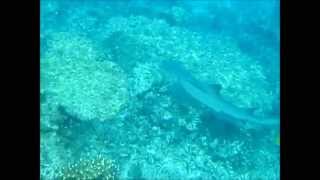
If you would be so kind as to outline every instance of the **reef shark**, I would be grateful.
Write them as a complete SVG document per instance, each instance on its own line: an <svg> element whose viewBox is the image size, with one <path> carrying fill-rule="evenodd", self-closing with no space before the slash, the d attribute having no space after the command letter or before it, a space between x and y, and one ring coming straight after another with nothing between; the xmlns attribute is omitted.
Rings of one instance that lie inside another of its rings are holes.
<svg viewBox="0 0 320 180"><path fill-rule="evenodd" d="M258 117L253 114L253 109L247 109L238 107L230 102L226 101L220 93L221 89L221 86L217 84L213 85L208 85L194 78L191 73L186 70L181 63L174 61L164 61L160 64L160 68L170 76L176 78L177 82L185 91L188 94L194 99L211 109L215 113L221 116L225 120L237 125L241 125L245 122L253 123L257 125L272 126L279 124L279 117Z"/></svg>

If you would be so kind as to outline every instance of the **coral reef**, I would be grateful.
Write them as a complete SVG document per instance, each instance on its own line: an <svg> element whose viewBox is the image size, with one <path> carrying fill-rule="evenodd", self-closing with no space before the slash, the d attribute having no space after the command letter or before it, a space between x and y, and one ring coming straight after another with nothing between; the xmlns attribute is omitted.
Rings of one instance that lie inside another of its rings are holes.
<svg viewBox="0 0 320 180"><path fill-rule="evenodd" d="M95 158L83 158L85 159L80 158L77 162L69 164L66 166L59 169L55 175L55 178L65 180L70 180L74 179L81 180L92 180L96 179L107 180L113 180L117 179L118 167L115 162L115 161L105 158L100 155L101 156L99 156Z"/></svg>
<svg viewBox="0 0 320 180"><path fill-rule="evenodd" d="M41 5L41 13L40 106L41 110L40 129L41 136L40 143L40 172L42 180L69 179L236 179L279 179L279 148L272 139L273 135L268 129L248 128L244 127L239 129L223 123L208 108L188 97L181 87L177 86L176 79L166 75L160 68L161 61L179 61L193 77L209 86L217 83L222 86L221 94L228 101L240 107L257 109L256 114L262 116L274 111L279 104L279 81L272 75L278 70L269 68L275 66L277 62L263 62L263 59L277 59L277 52L271 47L266 45L259 48L255 55L250 54L239 41L243 39L254 41L259 35L251 35L247 33L236 36L223 32L217 33L220 28L232 27L228 22L218 22L218 17L225 9L228 16L219 20L233 19L238 24L247 24L232 13L232 8L223 3L218 5L206 0L194 6L192 2L173 2L152 8L147 7L158 2L133 1L129 3L117 2L95 2L42 0ZM214 19L214 34L207 30L197 31L205 21ZM269 22L259 29L269 32L272 22L267 20L268 14L261 19ZM256 25L259 18L251 17L249 25ZM199 27L189 27L199 23Z"/></svg>
<svg viewBox="0 0 320 180"><path fill-rule="evenodd" d="M129 79L131 92L131 96L135 96L143 93L151 89L155 84L160 83L161 79L161 75L154 64L148 63L141 63L134 67L132 71L132 74Z"/></svg>
<svg viewBox="0 0 320 180"><path fill-rule="evenodd" d="M121 17L111 18L105 26L109 30L105 34L107 41L110 46L114 47L112 51L114 55L113 60L121 66L125 66L127 72L130 72L138 63L151 63L157 66L161 60L170 60L183 62L188 70L192 72L194 76L208 83L220 83L223 87L222 94L231 101L241 107L252 108L257 108L261 114L265 113L272 108L272 104L276 98L273 94L272 89L268 80L262 70L262 66L241 51L233 39L219 35L204 37L197 33L189 31L183 28L172 26L161 20L154 20L139 16L131 16L127 18Z"/></svg>
<svg viewBox="0 0 320 180"><path fill-rule="evenodd" d="M55 95L55 100L70 113L79 117L80 119L85 120L97 119L102 121L104 120L113 118L120 110L122 105L128 100L127 83L126 75L124 73L117 65L110 61L105 60L101 61L104 57L102 55L95 51L90 42L84 38L66 33L57 33L59 34L54 34L49 44L49 50L41 61L41 75L43 80L41 83L43 87Z"/></svg>

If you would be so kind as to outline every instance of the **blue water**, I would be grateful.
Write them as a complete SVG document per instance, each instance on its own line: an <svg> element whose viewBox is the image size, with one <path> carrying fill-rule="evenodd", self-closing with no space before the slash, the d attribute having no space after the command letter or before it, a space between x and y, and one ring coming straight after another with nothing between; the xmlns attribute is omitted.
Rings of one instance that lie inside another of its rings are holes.
<svg viewBox="0 0 320 180"><path fill-rule="evenodd" d="M279 120L280 108L279 47L280 43L279 0L188 0L184 1L176 0L98 0L94 1L74 0L70 1L56 0L41 0L40 33L40 84L41 127L40 132L40 174L42 180L75 179L111 179L180 180L191 179L220 180L243 179L263 179L267 180L280 179L279 174L280 165L279 152L280 145L279 124L267 127L269 116ZM250 117L264 123L253 123L247 119L227 119L239 111L226 111L217 103L217 99L223 99L224 107L235 107L243 112L250 112Z"/></svg>

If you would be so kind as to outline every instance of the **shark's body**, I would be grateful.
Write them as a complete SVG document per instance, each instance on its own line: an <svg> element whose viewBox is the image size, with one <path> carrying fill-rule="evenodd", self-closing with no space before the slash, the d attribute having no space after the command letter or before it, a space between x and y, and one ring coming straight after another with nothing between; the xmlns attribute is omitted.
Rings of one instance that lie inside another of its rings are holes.
<svg viewBox="0 0 320 180"><path fill-rule="evenodd" d="M171 61L165 61L160 65L163 70L176 78L177 78L177 81L181 86L191 97L195 99L199 102L205 105L215 112L226 117L224 119L234 124L238 125L242 122L247 122L256 124L261 125L279 125L279 118L277 117L266 118L262 118L254 116L252 110L244 109L245 108L240 108L225 100L220 94L221 86L215 85L210 87L204 83L201 82L192 77L192 76L180 63Z"/></svg>

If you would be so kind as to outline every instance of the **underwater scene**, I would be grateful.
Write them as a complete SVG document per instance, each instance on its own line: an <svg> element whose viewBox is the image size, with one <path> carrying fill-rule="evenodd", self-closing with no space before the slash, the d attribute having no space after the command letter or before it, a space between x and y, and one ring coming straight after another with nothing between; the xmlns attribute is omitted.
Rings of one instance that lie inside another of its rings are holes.
<svg viewBox="0 0 320 180"><path fill-rule="evenodd" d="M280 179L280 6L279 0L85 0L40 0L40 180L276 180Z"/></svg>

